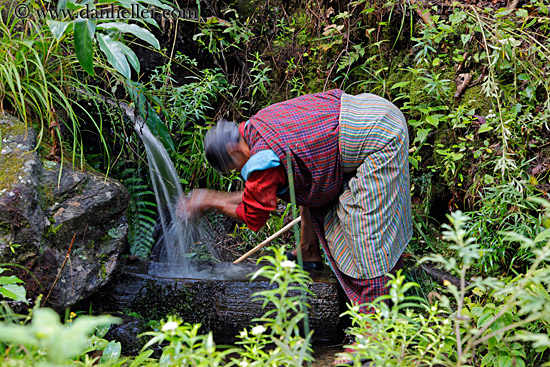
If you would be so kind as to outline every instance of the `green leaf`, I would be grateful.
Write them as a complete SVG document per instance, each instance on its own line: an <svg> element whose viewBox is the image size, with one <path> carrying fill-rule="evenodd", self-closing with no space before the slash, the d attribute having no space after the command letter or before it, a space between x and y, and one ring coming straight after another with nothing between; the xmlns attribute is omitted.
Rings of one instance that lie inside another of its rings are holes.
<svg viewBox="0 0 550 367"><path fill-rule="evenodd" d="M465 45L466 45L469 40L470 40L471 36L470 34L462 34L461 36L461 40L464 46Z"/></svg>
<svg viewBox="0 0 550 367"><path fill-rule="evenodd" d="M103 352L102 356L100 360L100 363L110 365L117 362L121 355L121 346L120 342L111 341L105 348Z"/></svg>
<svg viewBox="0 0 550 367"><path fill-rule="evenodd" d="M426 122L434 126L434 127L438 127L439 123L439 116L435 115L431 115L426 117Z"/></svg>
<svg viewBox="0 0 550 367"><path fill-rule="evenodd" d="M121 42L120 46L126 57L136 72L137 73L139 73L140 69L140 63L138 58L132 49L122 43Z"/></svg>
<svg viewBox="0 0 550 367"><path fill-rule="evenodd" d="M155 36L149 31L146 29L134 24L130 24L119 22L109 22L105 23L98 24L98 28L105 29L115 29L121 32L125 33L129 33L146 42L150 44L157 49L161 49L159 43Z"/></svg>
<svg viewBox="0 0 550 367"><path fill-rule="evenodd" d="M440 23L439 26L440 29L448 33L455 33L454 29L450 26L446 24L442 23Z"/></svg>
<svg viewBox="0 0 550 367"><path fill-rule="evenodd" d="M487 174L485 174L484 177L484 184L486 185L490 185L494 183L494 178L491 176Z"/></svg>
<svg viewBox="0 0 550 367"><path fill-rule="evenodd" d="M0 278L0 285L13 284L19 283L23 283L24 282L15 276L3 276L1 277Z"/></svg>
<svg viewBox="0 0 550 367"><path fill-rule="evenodd" d="M139 356L135 358L133 362L128 366L130 367L137 367L142 365L142 364L153 352L152 350L148 350L139 354Z"/></svg>
<svg viewBox="0 0 550 367"><path fill-rule="evenodd" d="M409 156L409 162L415 169L419 169L418 168L419 163L417 159L411 156Z"/></svg>
<svg viewBox="0 0 550 367"><path fill-rule="evenodd" d="M55 21L56 20L47 19L46 21L49 28L52 33L58 41L60 40L68 26L72 23L71 22Z"/></svg>
<svg viewBox="0 0 550 367"><path fill-rule="evenodd" d="M5 297L9 298L15 301L21 302L25 302L26 304L26 291L24 287L19 285L13 284L7 284L7 285L0 287L0 294Z"/></svg>
<svg viewBox="0 0 550 367"><path fill-rule="evenodd" d="M512 365L511 357L508 355L499 355L498 360L498 367L508 367Z"/></svg>
<svg viewBox="0 0 550 367"><path fill-rule="evenodd" d="M527 10L525 9L518 9L516 12L516 16L519 17L523 18L528 17L529 14Z"/></svg>
<svg viewBox="0 0 550 367"><path fill-rule="evenodd" d="M420 143L424 142L426 138L431 130L432 129L420 129L417 131L417 135L414 142L419 141Z"/></svg>
<svg viewBox="0 0 550 367"><path fill-rule="evenodd" d="M170 10L174 9L171 6L164 4L160 1L156 0L147 0L142 2L144 2L144 3L156 6L157 7L164 9Z"/></svg>
<svg viewBox="0 0 550 367"><path fill-rule="evenodd" d="M80 19L75 20L74 27L74 43L76 55L79 62L83 69L91 75L94 75L93 64L93 39L96 27L95 23L87 19Z"/></svg>
<svg viewBox="0 0 550 367"><path fill-rule="evenodd" d="M122 43L111 39L108 35L104 34L98 34L98 39L100 48L106 56L109 63L120 73L128 79L130 79L131 74L130 65L129 65L125 54L120 46Z"/></svg>
<svg viewBox="0 0 550 367"><path fill-rule="evenodd" d="M486 124L481 125L480 129L479 127L478 133L481 133L489 131L493 129L489 124L485 123Z"/></svg>
<svg viewBox="0 0 550 367"><path fill-rule="evenodd" d="M403 87L411 83L409 82L411 81L402 81L404 82L399 82L394 84L391 88L393 91L393 89Z"/></svg>
<svg viewBox="0 0 550 367"><path fill-rule="evenodd" d="M541 242L547 240L550 236L550 228L547 228L536 236L534 241L536 242L534 243Z"/></svg>

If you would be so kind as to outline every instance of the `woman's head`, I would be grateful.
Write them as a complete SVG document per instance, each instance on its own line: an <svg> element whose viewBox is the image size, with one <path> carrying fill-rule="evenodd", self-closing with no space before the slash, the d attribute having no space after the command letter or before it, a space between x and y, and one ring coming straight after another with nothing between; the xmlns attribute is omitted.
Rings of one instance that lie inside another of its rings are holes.
<svg viewBox="0 0 550 367"><path fill-rule="evenodd" d="M238 126L233 122L222 119L221 118L216 125L207 132L204 138L204 145L205 157L215 170L221 173L226 173L237 167L229 152L228 148L239 144L241 137Z"/></svg>

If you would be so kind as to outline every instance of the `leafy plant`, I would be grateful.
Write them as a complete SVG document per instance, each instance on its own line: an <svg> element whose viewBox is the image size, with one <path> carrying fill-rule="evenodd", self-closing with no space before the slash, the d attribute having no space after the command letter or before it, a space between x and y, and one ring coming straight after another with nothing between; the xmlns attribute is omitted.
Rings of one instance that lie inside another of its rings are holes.
<svg viewBox="0 0 550 367"><path fill-rule="evenodd" d="M406 296L406 291L418 285L404 282L404 276L397 274L390 283L390 295L381 297L371 304L378 311L374 314L364 315L358 313L359 307L351 307L346 314L352 316L353 326L350 331L356 338L355 353L347 354L358 366L361 359L370 359L375 365L396 366L466 366L479 365L484 366L533 365L550 346L546 325L550 317L547 288L550 270L544 263L550 259L550 242L546 242L543 248L537 248L535 241L513 232L502 233L508 240L519 241L534 252L535 258L527 272L512 279L499 279L488 277L477 277L468 282L468 272L486 253L476 242L476 238L468 238L465 225L470 218L458 211L448 216L451 225L444 225L443 237L452 244L448 247L456 253L460 261L453 258L447 259L440 255L429 256L421 260L442 264L445 268L458 276L459 285L446 281L443 294L433 293L430 303L416 297ZM394 305L388 306L384 300L391 300Z"/></svg>
<svg viewBox="0 0 550 367"><path fill-rule="evenodd" d="M0 276L0 294L2 297L11 299L15 301L27 302L26 297L26 291L24 287L18 284L24 282L15 276L4 276ZM3 274L6 269L0 267L0 274Z"/></svg>
<svg viewBox="0 0 550 367"><path fill-rule="evenodd" d="M143 181L142 176L137 169L129 168L120 173L123 178L123 182L130 195L130 199L127 211L128 225L128 234L127 238L129 245L131 254L145 258L149 257L152 248L154 244L154 239L153 235L156 223L157 211L156 212L157 205L152 198L154 194L147 183Z"/></svg>
<svg viewBox="0 0 550 367"><path fill-rule="evenodd" d="M74 39L74 51L82 68L90 75L94 75L94 41L97 40L99 47L113 68L129 79L131 74L130 65L139 73L139 61L135 53L125 44L123 34L130 34L158 49L160 48L158 41L150 31L136 24L130 24L118 21L109 21L108 17L86 18L78 17L74 19L74 14L79 14L83 11L93 12L97 14L107 13L116 6L119 11L123 10L133 12L134 8L140 11L144 10L143 3L154 5L162 9L173 9L157 0L148 1L134 0L120 2L116 1L97 3L82 2L78 0L68 0L57 3L57 14L66 14L65 20L46 19L48 27L58 41L73 33ZM137 22L143 25L148 23L158 27L155 20L151 17L137 17Z"/></svg>
<svg viewBox="0 0 550 367"><path fill-rule="evenodd" d="M4 353L5 357L15 361L19 360L24 363L19 365L32 366L36 365L47 366L60 366L73 365L73 361L78 357L83 356L89 367L93 362L86 353L96 350L105 350L106 359L112 344L93 336L89 337L99 326L118 322L117 318L106 316L95 317L87 316L80 316L68 325L61 324L59 315L50 309L34 307L32 314L32 322L26 326L3 321L0 330L0 348ZM25 346L25 349L6 347L10 344L14 346Z"/></svg>
<svg viewBox="0 0 550 367"><path fill-rule="evenodd" d="M258 261L265 260L269 263L260 268L251 278L264 277L277 284L276 288L254 293L255 298L263 301L263 307L271 306L262 317L252 321L257 324L240 332L237 344L242 347L218 350L213 340L212 334L199 335L200 324L184 324L179 318L169 317L156 331L148 332L141 335L152 337L144 347L144 350L156 344L168 342L157 364L165 366L179 366L183 365L204 366L302 366L304 362L313 360L311 353L311 332L303 338L300 334L300 324L305 316L300 310L300 305L306 301L303 295L312 294L306 286L311 280L306 272L298 268L295 262L287 260L285 254L285 247L273 248L274 256L266 256Z"/></svg>

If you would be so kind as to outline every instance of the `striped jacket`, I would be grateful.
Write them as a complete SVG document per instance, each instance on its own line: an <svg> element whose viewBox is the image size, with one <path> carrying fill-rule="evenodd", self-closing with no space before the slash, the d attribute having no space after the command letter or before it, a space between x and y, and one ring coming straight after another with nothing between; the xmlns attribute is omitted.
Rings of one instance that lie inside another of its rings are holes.
<svg viewBox="0 0 550 367"><path fill-rule="evenodd" d="M251 150L252 155L264 150L272 150L285 166L287 150L291 153L297 204L309 207L329 207L322 210L326 215L324 219L325 225L318 234L324 248L329 250L339 270L351 277L359 279L370 279L384 275L393 268L411 237L412 231L408 161L408 133L403 115L391 102L374 95L349 96L338 89L327 92L302 96L267 107L252 117L243 132L243 136ZM344 173L352 173L356 176L348 182L344 182ZM280 197L289 202L285 194Z"/></svg>

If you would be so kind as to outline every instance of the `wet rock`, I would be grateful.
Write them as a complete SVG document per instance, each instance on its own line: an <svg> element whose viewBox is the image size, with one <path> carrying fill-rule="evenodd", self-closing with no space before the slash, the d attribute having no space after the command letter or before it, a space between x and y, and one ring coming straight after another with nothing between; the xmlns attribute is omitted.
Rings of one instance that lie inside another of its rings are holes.
<svg viewBox="0 0 550 367"><path fill-rule="evenodd" d="M112 315L122 319L122 323L118 325L112 325L107 333L104 337L107 340L112 340L120 342L124 355L138 355L140 350L144 343L140 343L138 336L144 327L144 321L135 317L122 314L114 314Z"/></svg>
<svg viewBox="0 0 550 367"><path fill-rule="evenodd" d="M36 135L33 130L14 118L4 114L0 116L0 129L3 147L0 156L0 251L0 262L13 262L23 265L38 277L38 282L25 271L18 274L26 283L28 298L33 299L40 293L47 294L53 284L74 236L70 256L48 301L50 306L61 308L72 305L89 296L108 282L118 264L119 258L124 246L127 227L125 212L129 196L122 184L96 173L74 170L66 165L61 168L60 164L47 161L42 162L35 151Z"/></svg>
<svg viewBox="0 0 550 367"><path fill-rule="evenodd" d="M179 315L185 322L202 324L202 332L212 331L217 344L230 344L236 342L236 335L245 328L253 324L252 320L260 317L266 312L260 300L254 300L253 293L276 287L264 279L250 281L244 278L238 280L183 279L149 276L145 262L123 266L120 276L101 292L94 304L104 311L122 311L135 313L147 320L159 320L171 315ZM345 310L345 296L329 269L314 275L314 282L308 285L315 295L309 299L309 320L310 328L315 331L313 335L313 343L342 343L346 320L338 316Z"/></svg>

